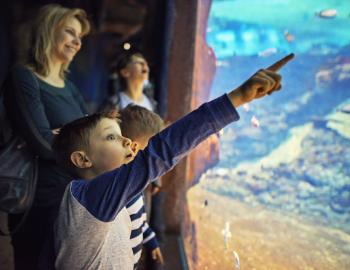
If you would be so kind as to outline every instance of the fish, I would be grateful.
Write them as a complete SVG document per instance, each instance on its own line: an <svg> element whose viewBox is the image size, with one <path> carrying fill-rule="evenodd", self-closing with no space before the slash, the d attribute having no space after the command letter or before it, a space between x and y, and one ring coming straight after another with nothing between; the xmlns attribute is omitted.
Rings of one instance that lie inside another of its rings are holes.
<svg viewBox="0 0 350 270"><path fill-rule="evenodd" d="M335 9L326 9L315 13L315 15L321 18L328 19L332 19L336 17L337 15L337 10Z"/></svg>
<svg viewBox="0 0 350 270"><path fill-rule="evenodd" d="M290 43L294 41L295 39L294 35L290 34L288 30L285 30L284 35L285 39Z"/></svg>
<svg viewBox="0 0 350 270"><path fill-rule="evenodd" d="M250 109L250 107L248 103L244 104L243 107L244 111L248 112Z"/></svg>
<svg viewBox="0 0 350 270"><path fill-rule="evenodd" d="M217 60L216 62L216 66L219 67L229 67L230 66L229 62L225 61L221 61Z"/></svg>
<svg viewBox="0 0 350 270"><path fill-rule="evenodd" d="M277 53L277 48L276 48L272 47L274 48L269 48L265 50L259 52L258 55L260 57L267 57Z"/></svg>
<svg viewBox="0 0 350 270"><path fill-rule="evenodd" d="M254 116L251 118L251 124L255 127L259 127L260 125L260 123L258 119Z"/></svg>

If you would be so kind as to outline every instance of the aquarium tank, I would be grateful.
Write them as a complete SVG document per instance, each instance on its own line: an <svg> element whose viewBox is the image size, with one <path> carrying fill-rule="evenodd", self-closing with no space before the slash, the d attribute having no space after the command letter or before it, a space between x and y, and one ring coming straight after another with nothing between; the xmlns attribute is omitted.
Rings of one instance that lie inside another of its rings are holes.
<svg viewBox="0 0 350 270"><path fill-rule="evenodd" d="M240 120L226 127L220 134L220 160L216 166L208 170L188 192L191 223L191 246L186 250L189 263L192 269L294 269L350 269L350 0L212 0L206 35L207 42L214 51L216 59L216 72L211 91L211 99L221 95L249 77L258 69L266 67L291 52L295 53L295 59L286 65L280 72L283 77L283 89L266 98L262 101L258 100L239 108Z"/></svg>

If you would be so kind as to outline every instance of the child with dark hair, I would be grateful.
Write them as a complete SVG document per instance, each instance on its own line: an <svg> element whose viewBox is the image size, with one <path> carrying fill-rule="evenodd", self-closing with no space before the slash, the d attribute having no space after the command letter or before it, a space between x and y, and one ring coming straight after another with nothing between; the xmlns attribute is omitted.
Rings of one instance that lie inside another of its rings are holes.
<svg viewBox="0 0 350 270"><path fill-rule="evenodd" d="M120 117L121 121L120 126L122 134L132 140L132 148L136 156L139 150L144 150L148 144L149 139L157 133L158 133L164 128L164 123L160 116L140 106L130 104L124 109L120 111ZM132 247L135 258L135 265L139 262L141 255L143 245L145 246L147 253L150 253L152 259L156 261L159 264L163 264L163 257L155 233L148 224L147 219L148 214L145 209L144 199L147 195L151 196L149 189L145 189L144 195L140 194L127 204L126 208L130 216L132 224L131 239L133 245Z"/></svg>
<svg viewBox="0 0 350 270"><path fill-rule="evenodd" d="M153 97L153 90L148 82L149 81L150 69L147 61L143 55L138 51L134 50L127 50L119 55L116 65L113 69L113 75L109 83L109 94L107 98L103 103L99 110L101 111L116 110L114 109L121 110L130 104L138 105L147 109L153 112L157 112L157 103ZM161 206L165 198L165 194L162 190L162 180L160 178L151 183L151 184L144 193L144 199L147 214L152 228L157 235L157 239L162 243L164 236L164 226L161 222L163 219Z"/></svg>
<svg viewBox="0 0 350 270"><path fill-rule="evenodd" d="M281 76L275 72L294 56L289 55L268 68L259 71L235 90L212 101L206 103L151 138L146 148L134 156L131 140L122 136L119 124L115 114L95 114L72 122L64 126L55 140L53 147L58 162L77 174L81 178L71 182L66 189L55 224L53 232L55 269L134 269L134 257L130 240L131 226L130 217L126 209L126 205L143 191L150 182L166 173L201 142L230 123L240 118L235 108L255 99L263 97L281 88Z"/></svg>
<svg viewBox="0 0 350 270"><path fill-rule="evenodd" d="M152 111L156 111L157 104L153 97L150 93L146 93L146 88L149 78L150 69L145 58L140 52L132 51L126 51L119 55L117 63L113 70L113 74L109 83L108 96L107 98L100 107L100 110L124 109L129 104L135 104L146 108Z"/></svg>

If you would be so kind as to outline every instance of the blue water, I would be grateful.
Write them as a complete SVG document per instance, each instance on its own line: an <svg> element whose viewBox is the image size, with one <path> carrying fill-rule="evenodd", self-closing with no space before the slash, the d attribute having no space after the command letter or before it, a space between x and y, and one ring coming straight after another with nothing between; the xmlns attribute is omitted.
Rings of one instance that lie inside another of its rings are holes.
<svg viewBox="0 0 350 270"><path fill-rule="evenodd" d="M235 140L235 147L241 149L240 154L227 160L222 160L220 165L230 166L231 167L241 162L258 159L266 155L288 138L290 129L319 119L323 119L334 110L337 106L350 97L349 86L349 82L335 85L331 88L318 89L314 82L315 74L321 64L337 56L310 56L306 54L300 54L289 67L281 72L284 78L283 86L283 90L273 95L262 101L254 101L250 109L247 113L243 109L239 109L241 120L237 123L231 125L237 132L238 136ZM226 67L218 67L211 94L213 98L223 93L221 89L229 89L233 79L235 85L238 85L252 74L256 67L265 67L283 55L279 55L266 59L255 57L237 58L235 62ZM260 135L248 137L246 135L240 136L239 129L251 126L250 119L255 115L260 121L261 125L260 130ZM270 131L268 124L264 125L265 122L270 122L269 118L279 114L285 114L284 124L289 128L274 132ZM254 148L248 146L255 143L263 143L265 151L254 152ZM298 105L301 97L308 93L313 96L306 103ZM297 109L292 112L286 112L286 106L291 104L297 105ZM234 79L231 78L234 73Z"/></svg>
<svg viewBox="0 0 350 270"><path fill-rule="evenodd" d="M222 1L214 0L210 15L207 33L207 41L214 49L217 59L217 69L211 92L212 98L222 94L245 80L257 70L268 66L278 59L291 52L295 52L296 58L280 71L283 78L283 90L263 100L253 101L248 112L239 108L241 120L228 127L225 131L234 130L234 139L222 141L222 157L217 167L233 168L242 162L252 162L266 156L292 136L290 130L312 122L314 131L303 143L310 148L295 162L289 166L284 164L270 171L278 181L267 188L266 193L274 194L276 203L263 200L261 194L253 194L247 185L245 194L240 194L234 190L245 185L244 180L238 180L225 190L221 187L214 191L241 199L248 195L255 196L255 201L273 207L284 209L285 204L279 203L279 197L286 193L285 185L296 192L290 196L289 208L293 204L293 211L298 214L303 214L331 222L334 227L345 228L350 219L350 139L327 126L327 115L339 109L340 104L350 101L350 1L285 0L281 1ZM337 15L333 18L320 18L317 13L326 9L336 9ZM253 115L258 118L261 124L257 133L250 121ZM312 186L312 191L300 196L304 191L299 189L300 183ZM333 154L333 147L339 147L341 155ZM226 154L225 149L235 148Z"/></svg>
<svg viewBox="0 0 350 270"><path fill-rule="evenodd" d="M324 54L334 53L341 48L349 44L350 40L350 36L348 32L350 20L350 1L344 0L289 0L271 1L250 0L250 2L229 0L223 1L214 0L212 5L207 32L207 42L214 48L218 59L223 59L234 56L249 56L256 55L270 48L275 48L280 53L285 53L291 51L297 54L307 53L316 54ZM335 18L324 19L317 15L321 11L335 9L337 13ZM286 33L293 37L293 41L288 41Z"/></svg>

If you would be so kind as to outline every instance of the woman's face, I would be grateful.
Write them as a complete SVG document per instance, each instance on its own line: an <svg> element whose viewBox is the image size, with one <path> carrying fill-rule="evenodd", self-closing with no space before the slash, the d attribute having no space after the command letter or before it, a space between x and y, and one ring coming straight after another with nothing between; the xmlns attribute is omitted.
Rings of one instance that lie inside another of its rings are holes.
<svg viewBox="0 0 350 270"><path fill-rule="evenodd" d="M68 63L72 61L74 57L81 47L81 37L82 27L80 22L75 18L73 17L66 20L58 29L55 36L55 45L53 49L53 59L62 63Z"/></svg>

